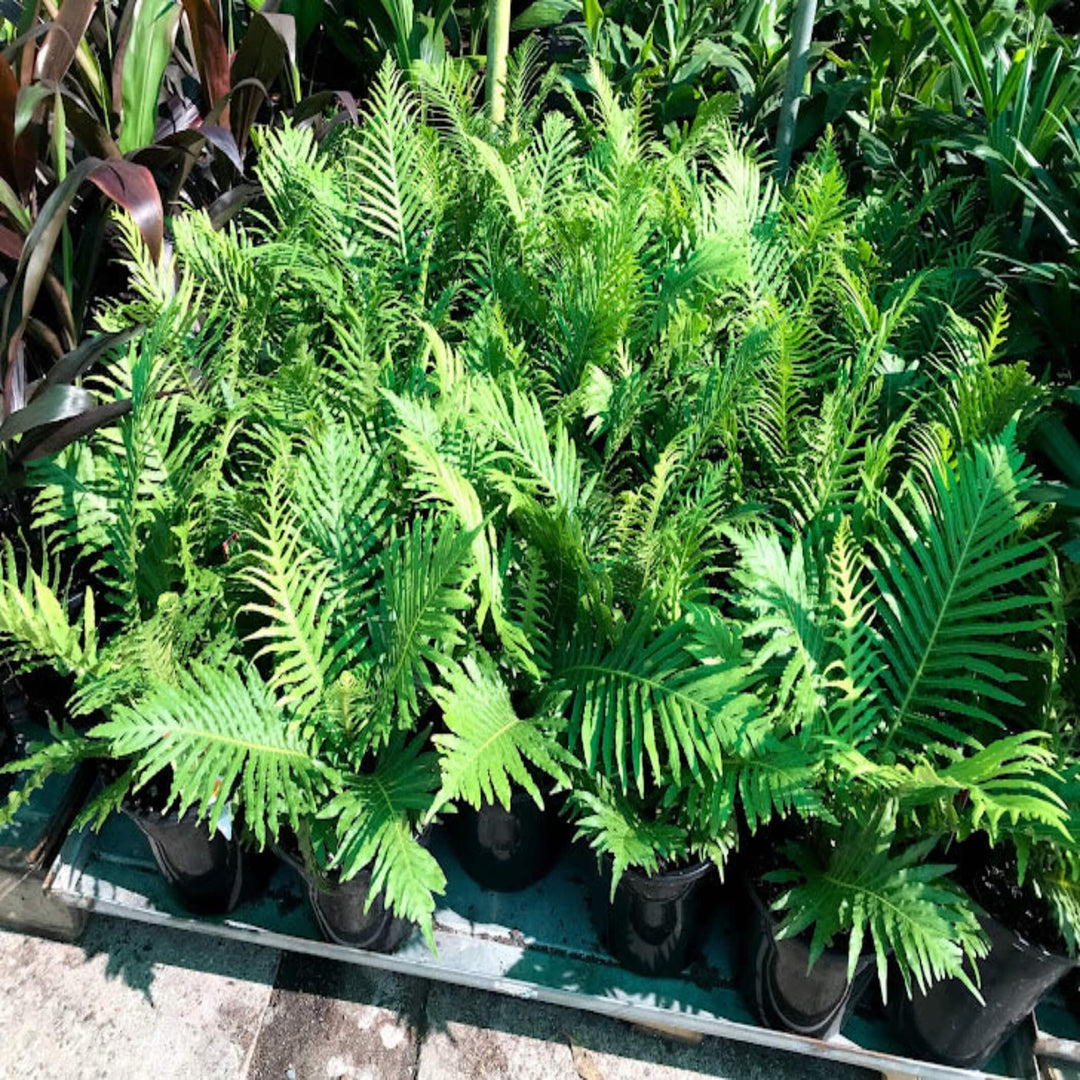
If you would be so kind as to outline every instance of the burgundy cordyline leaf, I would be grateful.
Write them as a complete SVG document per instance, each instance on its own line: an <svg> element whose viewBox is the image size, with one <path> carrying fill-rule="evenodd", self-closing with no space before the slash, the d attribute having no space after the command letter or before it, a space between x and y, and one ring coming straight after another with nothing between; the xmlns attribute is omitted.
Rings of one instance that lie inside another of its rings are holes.
<svg viewBox="0 0 1080 1080"><path fill-rule="evenodd" d="M183 5L190 25L197 64L206 100L206 109L212 108L230 91L230 73L228 52L216 11L210 0L183 0ZM221 123L227 127L229 122L228 104L221 111Z"/></svg>
<svg viewBox="0 0 1080 1080"><path fill-rule="evenodd" d="M0 255L16 261L20 259L23 249L23 239L19 234L5 226L0 226Z"/></svg>
<svg viewBox="0 0 1080 1080"><path fill-rule="evenodd" d="M9 412L0 427L0 444L18 435L35 428L85 414L95 406L95 399L91 393L81 388L68 385L55 385L46 387L31 399L29 403L15 411Z"/></svg>
<svg viewBox="0 0 1080 1080"><path fill-rule="evenodd" d="M267 89L290 62L295 62L296 48L295 23L290 15L256 12L233 59L231 70L231 83L233 92L232 131L242 152L246 146L247 137L263 99L268 96Z"/></svg>
<svg viewBox="0 0 1080 1080"><path fill-rule="evenodd" d="M57 16L47 34L36 59L35 69L37 77L45 81L59 83L67 73L75 57L77 48L86 31L94 12L97 0L63 0Z"/></svg>
<svg viewBox="0 0 1080 1080"><path fill-rule="evenodd" d="M23 407L25 398L25 347L22 341L22 326L20 326L10 341L8 348L8 360L3 389L4 413L5 417Z"/></svg>
<svg viewBox="0 0 1080 1080"><path fill-rule="evenodd" d="M154 260L159 261L163 240L163 211L160 195L149 170L123 159L105 161L91 157L78 162L44 204L26 240L14 280L8 291L3 320L4 334L8 335L18 285L21 281L21 303L16 322L8 340L7 365L4 381L4 404L6 415L23 406L22 383L25 378L21 340L23 332L41 287L49 272L49 263L70 207L82 185L89 179L109 198L128 211L136 222Z"/></svg>
<svg viewBox="0 0 1080 1080"><path fill-rule="evenodd" d="M25 197L33 183L36 160L34 142L28 130L15 139L15 115L19 84L14 72L6 60L0 55L0 174L17 193Z"/></svg>
<svg viewBox="0 0 1080 1080"><path fill-rule="evenodd" d="M160 259L164 232L163 227L163 209L159 192L152 175L146 168L120 158L101 163L88 177L105 195L129 212L136 223L155 263Z"/></svg>

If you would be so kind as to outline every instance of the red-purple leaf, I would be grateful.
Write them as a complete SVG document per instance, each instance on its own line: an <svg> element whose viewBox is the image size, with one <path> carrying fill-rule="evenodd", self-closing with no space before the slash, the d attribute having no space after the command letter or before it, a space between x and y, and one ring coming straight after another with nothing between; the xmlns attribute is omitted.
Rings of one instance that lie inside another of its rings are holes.
<svg viewBox="0 0 1080 1080"><path fill-rule="evenodd" d="M91 157L77 163L52 193L40 211L33 227L27 237L15 277L22 280L22 303L18 321L20 331L33 307L49 264L52 253L72 202L82 184L101 161ZM4 317L4 337L7 333L15 292L15 288L9 288Z"/></svg>
<svg viewBox="0 0 1080 1080"><path fill-rule="evenodd" d="M332 101L336 101L341 105L351 122L355 124L358 122L358 107L355 97L347 91L341 91L323 90L307 97L297 105L292 114L293 118L297 123L322 113Z"/></svg>
<svg viewBox="0 0 1080 1080"><path fill-rule="evenodd" d="M149 170L144 167L120 158L99 164L88 177L106 196L126 210L136 223L155 263L159 261L164 237L163 210L159 191Z"/></svg>
<svg viewBox="0 0 1080 1080"><path fill-rule="evenodd" d="M128 211L136 222L154 260L159 260L163 239L163 211L159 193L150 171L123 158L104 162L94 157L89 157L76 164L46 202L26 239L13 285L22 282L22 300L13 340L19 336L32 309L46 275L54 248L71 205L83 183L90 180L108 197ZM7 337L16 289L10 286L4 312L4 338Z"/></svg>
<svg viewBox="0 0 1080 1080"><path fill-rule="evenodd" d="M214 228L220 229L239 212L262 194L261 185L254 183L247 183L238 185L225 192L208 207L206 211Z"/></svg>
<svg viewBox="0 0 1080 1080"><path fill-rule="evenodd" d="M103 333L85 340L75 349L68 353L51 367L44 380L44 386L57 385L71 382L85 373L104 352L123 344L143 329L141 325L120 331Z"/></svg>
<svg viewBox="0 0 1080 1080"><path fill-rule="evenodd" d="M3 395L4 413L6 415L22 408L25 402L26 377L25 358L25 347L22 341L22 324L9 342L8 351L8 362L4 380Z"/></svg>
<svg viewBox="0 0 1080 1080"><path fill-rule="evenodd" d="M15 137L15 119L19 84L14 72L6 60L0 55L0 175L24 200L33 183L36 164L35 144L29 132L23 132L19 137Z"/></svg>
<svg viewBox="0 0 1080 1080"><path fill-rule="evenodd" d="M243 176L243 163L235 140L231 132L225 127L209 124L203 124L198 130L212 146L225 156L233 165L239 175Z"/></svg>
<svg viewBox="0 0 1080 1080"><path fill-rule="evenodd" d="M190 25L197 64L208 110L229 92L231 84L228 51L217 14L210 0L183 0L183 5ZM229 125L228 109L227 104L221 115L222 124Z"/></svg>
<svg viewBox="0 0 1080 1080"><path fill-rule="evenodd" d="M267 87L294 61L296 49L295 23L290 15L255 12L232 63L231 74L233 100L231 129L242 152L246 146L247 138L265 94L260 95L255 87L246 86L251 79Z"/></svg>
<svg viewBox="0 0 1080 1080"><path fill-rule="evenodd" d="M23 250L23 238L13 230L5 226L0 225L0 255L13 260L17 262L21 257Z"/></svg>
<svg viewBox="0 0 1080 1080"><path fill-rule="evenodd" d="M64 0L38 54L35 67L38 78L51 82L61 82L75 58L77 48L86 31L96 6L96 0Z"/></svg>
<svg viewBox="0 0 1080 1080"><path fill-rule="evenodd" d="M105 158L121 158L121 152L107 129L80 100L62 88L65 117L67 127L84 150L94 155Z"/></svg>
<svg viewBox="0 0 1080 1080"><path fill-rule="evenodd" d="M132 405L130 399L123 399L95 407L64 422L48 434L38 438L30 437L22 442L13 456L16 461L24 460L28 461L42 458L57 452L78 439L113 422L131 411Z"/></svg>

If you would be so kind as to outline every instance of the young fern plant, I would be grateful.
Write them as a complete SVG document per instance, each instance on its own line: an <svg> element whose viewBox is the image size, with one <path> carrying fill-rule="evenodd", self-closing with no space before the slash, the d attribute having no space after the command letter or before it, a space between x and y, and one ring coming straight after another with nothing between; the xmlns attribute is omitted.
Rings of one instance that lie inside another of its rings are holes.
<svg viewBox="0 0 1080 1080"><path fill-rule="evenodd" d="M866 947L876 956L883 995L888 957L892 954L908 995L946 977L959 978L975 988L969 968L988 947L973 905L950 875L951 865L930 855L954 839L982 832L993 845L1036 828L1066 846L1074 844L1052 749L1041 731L1005 732L991 708L997 703L1019 703L1011 688L1024 678L1013 667L1032 658L1023 636L1046 626L1046 604L1036 584L1047 568L1042 544L1024 537L1024 494L1032 482L1009 430L950 459L939 453L917 462L894 496L882 492L885 519L871 535L857 535L850 517L794 535L787 545L774 530L739 535L738 602L749 617L742 634L756 646L751 663L759 673L758 693L774 686L768 700L775 736L806 755L815 797L808 806L756 805L739 785L744 814L750 825L792 812L801 823L785 853L791 864L766 876L784 887L775 900L783 936L811 931L810 963L846 935L850 976ZM770 762L767 745L743 765Z"/></svg>

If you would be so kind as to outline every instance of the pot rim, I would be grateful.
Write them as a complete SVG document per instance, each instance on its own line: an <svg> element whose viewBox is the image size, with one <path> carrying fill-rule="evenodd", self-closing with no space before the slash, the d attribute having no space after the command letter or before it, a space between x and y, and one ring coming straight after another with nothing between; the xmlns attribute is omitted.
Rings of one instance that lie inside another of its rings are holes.
<svg viewBox="0 0 1080 1080"><path fill-rule="evenodd" d="M762 899L757 890L753 881L749 878L744 878L744 887L757 914L764 919L769 931L769 936L775 940L775 932L780 922ZM875 952L864 949L860 954L854 976L849 982L853 984L867 966L875 962ZM822 957L831 955L846 962L848 955L847 949L832 945L823 950ZM798 937L782 939L786 941L798 940Z"/></svg>
<svg viewBox="0 0 1080 1080"><path fill-rule="evenodd" d="M661 880L670 881L692 881L705 876L710 870L720 874L719 867L711 860L696 860L688 865L674 869L662 871L652 874L647 874L636 868L628 867L623 872L622 878L632 877L639 881L648 882ZM613 860L608 855L609 869Z"/></svg>
<svg viewBox="0 0 1080 1080"><path fill-rule="evenodd" d="M987 912L983 909L979 909L978 919L983 923L992 923L1014 939L1014 945L1018 943L1025 951L1036 954L1041 959L1045 959L1072 969L1080 968L1080 956L1070 957L1067 953L1047 948L1046 946L1030 941L1020 933L1008 925Z"/></svg>

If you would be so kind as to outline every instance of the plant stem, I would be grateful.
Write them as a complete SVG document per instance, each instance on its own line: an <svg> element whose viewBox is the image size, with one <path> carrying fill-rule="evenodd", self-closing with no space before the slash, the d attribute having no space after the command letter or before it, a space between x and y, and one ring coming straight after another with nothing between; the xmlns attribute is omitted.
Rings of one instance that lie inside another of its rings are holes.
<svg viewBox="0 0 1080 1080"><path fill-rule="evenodd" d="M789 171L793 149L796 123L806 72L816 13L817 0L798 0L792 23L790 48L786 81L777 136L777 151L776 174L778 181L783 182Z"/></svg>
<svg viewBox="0 0 1080 1080"><path fill-rule="evenodd" d="M505 88L511 15L510 0L491 0L488 21L488 41L486 83L487 101L490 119L495 125L501 125L505 118Z"/></svg>

